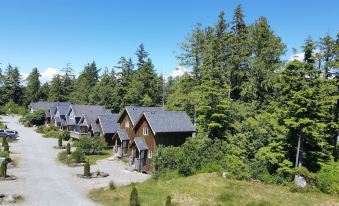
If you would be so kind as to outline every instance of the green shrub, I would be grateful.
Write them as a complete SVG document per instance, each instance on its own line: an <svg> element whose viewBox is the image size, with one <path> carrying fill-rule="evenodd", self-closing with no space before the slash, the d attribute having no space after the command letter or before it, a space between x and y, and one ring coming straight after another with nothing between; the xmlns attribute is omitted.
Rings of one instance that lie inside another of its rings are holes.
<svg viewBox="0 0 339 206"><path fill-rule="evenodd" d="M1 113L5 114L10 112L9 111L9 109L11 114L15 114L24 115L27 111L26 107L22 106L20 106L16 104L12 101L9 102L5 104L5 105L1 107Z"/></svg>
<svg viewBox="0 0 339 206"><path fill-rule="evenodd" d="M171 200L171 196L167 196L165 206L171 206L172 205Z"/></svg>
<svg viewBox="0 0 339 206"><path fill-rule="evenodd" d="M322 168L319 172L317 176L317 186L321 191L332 194L339 194L339 162L333 162L333 163L326 165L322 166Z"/></svg>
<svg viewBox="0 0 339 206"><path fill-rule="evenodd" d="M59 137L58 140L58 146L61 147L62 147L62 137Z"/></svg>
<svg viewBox="0 0 339 206"><path fill-rule="evenodd" d="M171 146L165 147L161 145L157 148L157 149L153 159L153 165L156 171L159 171L171 169L175 169L178 167L179 161L178 163L178 158L173 157L173 155L178 154L180 149L179 147L173 147Z"/></svg>
<svg viewBox="0 0 339 206"><path fill-rule="evenodd" d="M63 151L59 152L59 153L57 157L57 159L61 162L65 164L67 164L71 163L71 159L67 153L66 151Z"/></svg>
<svg viewBox="0 0 339 206"><path fill-rule="evenodd" d="M203 166L201 170L198 171L201 173L209 173L216 172L220 174L223 170L222 166L218 163L216 162L213 162L209 163L204 166Z"/></svg>
<svg viewBox="0 0 339 206"><path fill-rule="evenodd" d="M137 187L133 187L130 195L130 206L140 206L138 196L138 192L136 188Z"/></svg>
<svg viewBox="0 0 339 206"><path fill-rule="evenodd" d="M84 176L91 176L90 171L90 165L89 161L86 161L85 165L84 166Z"/></svg>
<svg viewBox="0 0 339 206"><path fill-rule="evenodd" d="M71 147L70 143L67 143L66 150L67 154L71 154Z"/></svg>
<svg viewBox="0 0 339 206"><path fill-rule="evenodd" d="M32 113L28 113L25 115L23 117L20 121L25 124L36 125L43 125L45 122L45 115L46 115L44 110L40 109L36 111L35 111Z"/></svg>
<svg viewBox="0 0 339 206"><path fill-rule="evenodd" d="M103 143L99 138L91 137L85 136L87 137L81 137L79 141L75 142L74 146L81 148L83 152L87 155L92 155L99 154L105 149L105 145Z"/></svg>
<svg viewBox="0 0 339 206"><path fill-rule="evenodd" d="M0 177L6 177L7 175L7 163L8 162L4 161L1 163L0 170Z"/></svg>
<svg viewBox="0 0 339 206"><path fill-rule="evenodd" d="M60 135L59 134L57 131L51 130L49 131L48 131L42 136L47 137L52 137L56 138Z"/></svg>
<svg viewBox="0 0 339 206"><path fill-rule="evenodd" d="M85 157L85 155L82 149L81 148L77 148L71 155L71 159L76 163L80 163L84 161Z"/></svg>
<svg viewBox="0 0 339 206"><path fill-rule="evenodd" d="M0 151L0 157L9 158L9 152L5 151Z"/></svg>
<svg viewBox="0 0 339 206"><path fill-rule="evenodd" d="M250 179L251 175L250 174L250 170L249 166L244 163L238 156L232 155L228 155L223 159L222 164L223 168L225 168L227 172L229 177L241 180L244 179Z"/></svg>
<svg viewBox="0 0 339 206"><path fill-rule="evenodd" d="M2 147L4 147L4 151L9 153L9 145L7 140L6 139L7 138L4 138L5 140L4 146Z"/></svg>
<svg viewBox="0 0 339 206"><path fill-rule="evenodd" d="M64 131L59 134L59 135L64 141L68 141L71 137L70 136L70 132L68 131Z"/></svg>
<svg viewBox="0 0 339 206"><path fill-rule="evenodd" d="M116 189L116 187L113 181L110 181L109 184L109 190L112 191Z"/></svg>
<svg viewBox="0 0 339 206"><path fill-rule="evenodd" d="M8 138L4 137L2 139L2 147L4 147L7 143L7 139Z"/></svg>

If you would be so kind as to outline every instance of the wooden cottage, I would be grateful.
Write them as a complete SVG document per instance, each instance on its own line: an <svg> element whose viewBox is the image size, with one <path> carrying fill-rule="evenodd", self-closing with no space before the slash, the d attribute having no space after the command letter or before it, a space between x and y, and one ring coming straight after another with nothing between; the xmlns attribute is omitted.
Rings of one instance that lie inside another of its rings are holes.
<svg viewBox="0 0 339 206"><path fill-rule="evenodd" d="M52 115L53 113L53 118L56 111L56 106L59 105L68 105L71 103L65 102L53 102L39 101L37 102L33 102L30 104L29 105L29 110L32 114L35 111L40 110L40 109L45 111L45 122L48 124L53 123Z"/></svg>
<svg viewBox="0 0 339 206"><path fill-rule="evenodd" d="M114 145L113 144L113 136L116 134L117 130L119 127L120 126L117 121L118 117L118 114L107 114L105 115L98 115L96 119L96 124L99 129L99 131L98 135L99 135L105 138L106 143L110 146Z"/></svg>
<svg viewBox="0 0 339 206"><path fill-rule="evenodd" d="M65 103L61 104L58 104L54 106L56 107L51 107L51 109L55 108L54 114L52 118L52 114L51 116L55 126L61 130L67 130L66 115L70 106L70 103Z"/></svg>
<svg viewBox="0 0 339 206"><path fill-rule="evenodd" d="M129 140L130 140L125 129L118 128L112 139L113 141L114 146L113 147L113 152L116 153L117 157L121 158L128 157L128 148Z"/></svg>
<svg viewBox="0 0 339 206"><path fill-rule="evenodd" d="M135 138L131 140L129 144L130 151L130 164L136 169L140 171L152 171L151 165L153 154L159 145L170 146L178 146L184 143L189 136L190 138L196 130L189 117L185 112L157 111L146 111L141 114L136 123L133 129L135 134Z"/></svg>
<svg viewBox="0 0 339 206"><path fill-rule="evenodd" d="M84 110L82 115L79 121L76 125L72 135L70 135L74 138L80 138L80 136L85 135L95 136L99 136L100 132L100 128L99 127L96 123L97 116L100 115L104 115L111 114L111 110L106 109L102 106L96 105L82 105L85 109L86 107L88 108Z"/></svg>

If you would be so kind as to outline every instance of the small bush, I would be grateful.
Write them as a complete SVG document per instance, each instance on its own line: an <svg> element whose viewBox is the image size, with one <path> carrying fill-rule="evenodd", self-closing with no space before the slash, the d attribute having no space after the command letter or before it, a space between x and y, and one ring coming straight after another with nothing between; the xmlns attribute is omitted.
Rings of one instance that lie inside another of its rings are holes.
<svg viewBox="0 0 339 206"><path fill-rule="evenodd" d="M0 157L9 158L9 153L6 151L0 151Z"/></svg>
<svg viewBox="0 0 339 206"><path fill-rule="evenodd" d="M209 163L204 166L203 167L201 170L198 171L201 173L210 173L215 172L220 174L223 170L222 166L216 162L212 162L210 163Z"/></svg>
<svg viewBox="0 0 339 206"><path fill-rule="evenodd" d="M21 118L20 121L21 122L25 124L34 125L43 125L45 122L45 117L46 115L44 110L40 109L36 111L35 111L32 113L28 113Z"/></svg>
<svg viewBox="0 0 339 206"><path fill-rule="evenodd" d="M58 140L58 146L61 147L62 147L62 137L59 137Z"/></svg>
<svg viewBox="0 0 339 206"><path fill-rule="evenodd" d="M71 147L70 143L67 143L66 150L67 154L71 154Z"/></svg>
<svg viewBox="0 0 339 206"><path fill-rule="evenodd" d="M116 189L116 187L113 181L110 181L109 184L109 190L112 191Z"/></svg>
<svg viewBox="0 0 339 206"><path fill-rule="evenodd" d="M82 149L85 154L88 155L94 155L99 154L105 149L105 145L103 143L99 138L91 137L81 137L79 141L75 142L75 144L74 145Z"/></svg>
<svg viewBox="0 0 339 206"><path fill-rule="evenodd" d="M0 177L6 177L7 175L7 163L8 162L4 161L1 163L0 170Z"/></svg>
<svg viewBox="0 0 339 206"><path fill-rule="evenodd" d="M4 151L9 153L9 145L6 139L5 145L2 147L4 147Z"/></svg>
<svg viewBox="0 0 339 206"><path fill-rule="evenodd" d="M2 147L6 146L4 145L7 144L7 139L8 138L4 137L2 139Z"/></svg>
<svg viewBox="0 0 339 206"><path fill-rule="evenodd" d="M85 165L84 166L84 176L91 176L90 171L90 165L89 161L86 161Z"/></svg>
<svg viewBox="0 0 339 206"><path fill-rule="evenodd" d="M85 157L85 155L82 149L81 148L77 148L71 155L71 159L76 163L80 163L84 161Z"/></svg>
<svg viewBox="0 0 339 206"><path fill-rule="evenodd" d="M51 130L52 131L48 131L42 136L47 137L54 137L55 138L59 136L59 133L57 131Z"/></svg>
<svg viewBox="0 0 339 206"><path fill-rule="evenodd" d="M171 206L172 205L171 200L171 196L167 196L167 197L166 201L165 206Z"/></svg>
<svg viewBox="0 0 339 206"><path fill-rule="evenodd" d="M58 154L57 159L61 162L67 164L71 163L71 159L67 153L66 151L62 151Z"/></svg>
<svg viewBox="0 0 339 206"><path fill-rule="evenodd" d="M59 134L59 135L64 141L68 141L70 138L70 132L68 131L64 131Z"/></svg>
<svg viewBox="0 0 339 206"><path fill-rule="evenodd" d="M324 165L317 175L317 186L321 191L332 194L339 194L339 162L333 162L333 163L326 165Z"/></svg>
<svg viewBox="0 0 339 206"><path fill-rule="evenodd" d="M130 195L130 206L140 206L138 196L138 192L136 188L137 187L133 187Z"/></svg>
<svg viewBox="0 0 339 206"><path fill-rule="evenodd" d="M27 111L26 107L22 106L20 106L16 104L12 101L9 102L5 104L5 105L1 107L0 112L0 113L4 114L9 113L9 110L11 114L15 114L24 115Z"/></svg>

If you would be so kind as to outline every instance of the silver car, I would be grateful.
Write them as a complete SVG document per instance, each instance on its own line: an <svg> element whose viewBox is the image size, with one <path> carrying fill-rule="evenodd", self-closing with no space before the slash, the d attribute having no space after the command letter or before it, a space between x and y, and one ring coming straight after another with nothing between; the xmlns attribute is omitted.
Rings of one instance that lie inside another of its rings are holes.
<svg viewBox="0 0 339 206"><path fill-rule="evenodd" d="M6 129L0 129L0 137L5 137L9 138L13 140L17 138L18 136L18 132L14 130Z"/></svg>

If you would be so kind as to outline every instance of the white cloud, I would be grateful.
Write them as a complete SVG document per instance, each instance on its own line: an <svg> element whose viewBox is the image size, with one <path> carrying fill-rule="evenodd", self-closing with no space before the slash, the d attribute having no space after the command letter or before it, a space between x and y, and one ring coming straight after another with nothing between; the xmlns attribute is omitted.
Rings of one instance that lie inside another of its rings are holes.
<svg viewBox="0 0 339 206"><path fill-rule="evenodd" d="M29 75L29 73L23 72L20 73L23 80L27 80L26 79Z"/></svg>
<svg viewBox="0 0 339 206"><path fill-rule="evenodd" d="M52 68L48 68L44 71L43 71L39 73L41 74L40 81L44 83L47 82L51 81L54 76L58 74L60 74L60 72L56 69Z"/></svg>
<svg viewBox="0 0 339 206"><path fill-rule="evenodd" d="M40 78L41 83L43 83L51 81L53 77L57 74L60 74L59 70L52 68L47 68L46 70L42 71L40 71L41 76L40 76L39 80ZM22 83L26 84L26 80L29 75L29 73L23 72L21 72L22 79L25 81Z"/></svg>
<svg viewBox="0 0 339 206"><path fill-rule="evenodd" d="M187 69L186 68L181 66L177 66L171 73L170 76L174 77L173 78L182 76L183 75L186 73L187 73Z"/></svg>
<svg viewBox="0 0 339 206"><path fill-rule="evenodd" d="M289 61L293 61L296 60L302 62L304 59L304 53L296 53L298 54L294 54L290 56Z"/></svg>

